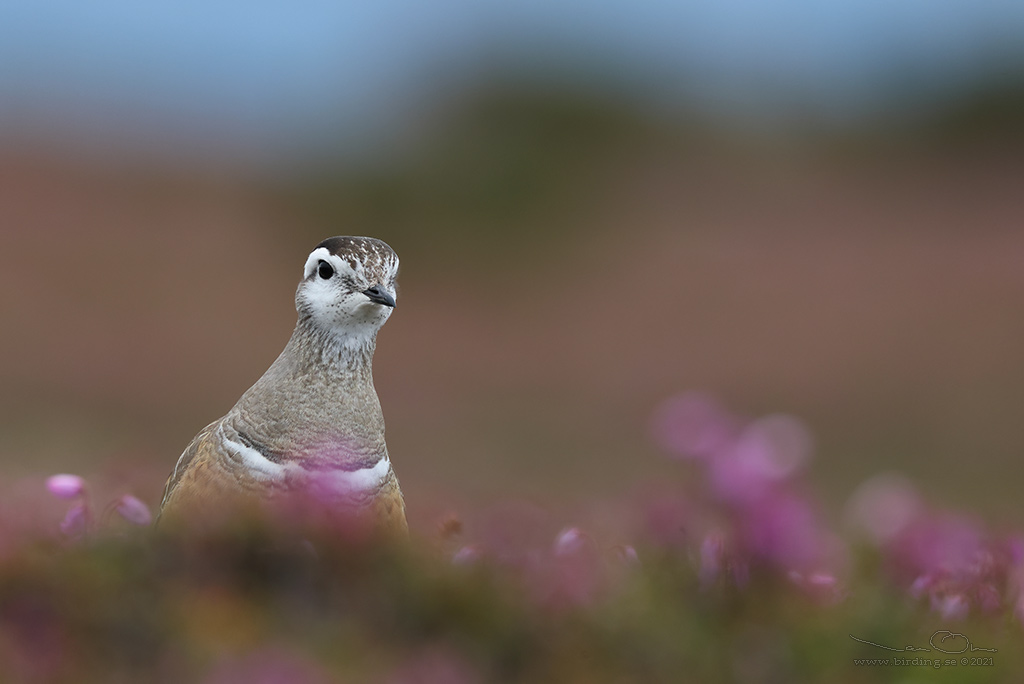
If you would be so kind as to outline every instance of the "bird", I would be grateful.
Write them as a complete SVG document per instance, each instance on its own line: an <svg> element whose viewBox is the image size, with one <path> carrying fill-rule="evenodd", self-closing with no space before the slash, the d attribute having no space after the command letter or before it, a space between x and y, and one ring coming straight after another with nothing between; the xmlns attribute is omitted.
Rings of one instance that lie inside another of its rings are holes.
<svg viewBox="0 0 1024 684"><path fill-rule="evenodd" d="M385 533L408 534L404 500L385 442L385 422L371 372L377 334L395 308L399 258L387 243L372 237L336 236L321 241L307 257L294 299L298 316L292 336L276 360L224 416L202 429L182 453L166 483L157 522L158 526L210 523L266 502L297 497L300 501L314 501L333 510L352 513Z"/></svg>

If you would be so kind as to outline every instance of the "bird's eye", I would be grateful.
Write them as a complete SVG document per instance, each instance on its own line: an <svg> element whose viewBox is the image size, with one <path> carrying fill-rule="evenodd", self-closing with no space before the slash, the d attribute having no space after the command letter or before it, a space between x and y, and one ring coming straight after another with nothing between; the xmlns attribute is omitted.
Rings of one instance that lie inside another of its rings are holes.
<svg viewBox="0 0 1024 684"><path fill-rule="evenodd" d="M325 261L321 260L318 263L318 270L317 270L319 277L325 280L331 278L334 274L334 270L331 265Z"/></svg>

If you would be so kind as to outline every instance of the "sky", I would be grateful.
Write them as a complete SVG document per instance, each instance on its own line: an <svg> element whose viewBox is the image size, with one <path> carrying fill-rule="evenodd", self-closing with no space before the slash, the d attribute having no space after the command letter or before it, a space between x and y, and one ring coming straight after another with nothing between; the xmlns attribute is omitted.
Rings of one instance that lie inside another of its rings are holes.
<svg viewBox="0 0 1024 684"><path fill-rule="evenodd" d="M1017 0L725 0L621 2L594 0L528 0L507 3L488 0L380 0L373 2L190 0L150 3L125 0L9 0L0 4L0 137L61 129L84 138L105 131L109 137L143 140L160 130L170 142L234 141L249 146L286 146L339 129L357 137L361 131L384 130L415 114L417 103L498 63L516 63L542 72L561 62L609 76L655 98L686 98L723 111L770 111L774 105L797 101L843 115L861 111L881 92L919 83L936 88L966 80L982 65L1024 64L1024 3Z"/></svg>

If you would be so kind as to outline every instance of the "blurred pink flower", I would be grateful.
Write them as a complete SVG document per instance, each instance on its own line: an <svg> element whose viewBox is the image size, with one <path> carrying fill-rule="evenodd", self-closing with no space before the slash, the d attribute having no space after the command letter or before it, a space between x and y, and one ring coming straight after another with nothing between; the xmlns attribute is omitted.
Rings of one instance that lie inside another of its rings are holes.
<svg viewBox="0 0 1024 684"><path fill-rule="evenodd" d="M838 578L833 574L826 572L813 572L806 574L796 571L789 571L788 578L803 591L809 597L821 603L828 604L835 604L845 599L845 593L841 588Z"/></svg>
<svg viewBox="0 0 1024 684"><path fill-rule="evenodd" d="M77 502L67 512L64 519L60 524L60 531L65 535L72 538L78 538L83 536L87 532L92 520L91 512L85 502Z"/></svg>
<svg viewBox="0 0 1024 684"><path fill-rule="evenodd" d="M913 598L918 599L925 595L925 593L931 590L935 583L935 579L931 574L926 574L917 577L912 583L908 591Z"/></svg>
<svg viewBox="0 0 1024 684"><path fill-rule="evenodd" d="M809 433L800 421L790 416L779 414L764 417L754 421L744 428L734 446L735 457L757 471L763 478L773 481L782 481L792 476L809 460L812 450L812 441Z"/></svg>
<svg viewBox="0 0 1024 684"><path fill-rule="evenodd" d="M827 554L827 538L822 532L816 515L809 503L792 495L776 495L762 500L757 506L745 512L743 523L744 543L750 552L777 565L784 570L803 569L816 564Z"/></svg>
<svg viewBox="0 0 1024 684"><path fill-rule="evenodd" d="M903 477L893 474L879 474L865 481L857 488L846 505L845 517L848 524L854 529L866 534L871 541L879 545L886 543L894 538L923 513L923 504L911 483Z"/></svg>
<svg viewBox="0 0 1024 684"><path fill-rule="evenodd" d="M556 536L548 562L536 568L527 581L533 585L533 591L544 602L555 607L566 605L580 605L592 602L601 590L605 579L605 568L598 548L589 535L574 527L565 529Z"/></svg>
<svg viewBox="0 0 1024 684"><path fill-rule="evenodd" d="M907 591L913 598L920 599L927 596L933 610L950 619L957 619L967 612L972 603L983 613L998 612L1005 604L1001 588L1009 586L1011 594L1015 589L1018 575L1014 565L1012 542L993 542L985 537L983 528L965 518L949 514L932 514L918 519L884 548L890 566L899 574L916 577Z"/></svg>
<svg viewBox="0 0 1024 684"><path fill-rule="evenodd" d="M635 548L631 545L619 545L612 548L613 558L623 564L629 566L635 566L639 565L639 557Z"/></svg>
<svg viewBox="0 0 1024 684"><path fill-rule="evenodd" d="M907 567L915 574L939 574L963 579L974 577L982 569L979 564L989 563L992 559L986 556L981 529L976 523L959 516L948 514L938 514L920 518L906 528L891 544L890 552L897 563Z"/></svg>
<svg viewBox="0 0 1024 684"><path fill-rule="evenodd" d="M1008 552L1010 561L1014 565L1021 565L1024 561L1024 536L1019 535L1015 535L1006 540L1006 548Z"/></svg>
<svg viewBox="0 0 1024 684"><path fill-rule="evenodd" d="M571 527L563 530L557 535L553 546L553 551L556 556L566 556L581 552L589 541L586 535L579 528Z"/></svg>
<svg viewBox="0 0 1024 684"><path fill-rule="evenodd" d="M46 482L46 487L51 494L63 499L73 499L83 494L85 490L85 481L79 476L68 474L57 474L48 478Z"/></svg>
<svg viewBox="0 0 1024 684"><path fill-rule="evenodd" d="M126 520L134 524L141 526L149 526L152 522L152 515L148 507L139 499L131 495L125 494L115 503L115 510Z"/></svg>
<svg viewBox="0 0 1024 684"><path fill-rule="evenodd" d="M806 579L807 584L814 587L831 588L835 587L837 584L837 577L827 573L817 572L809 575Z"/></svg>
<svg viewBox="0 0 1024 684"><path fill-rule="evenodd" d="M610 548L605 555L602 571L604 584L611 590L623 586L628 579L635 576L635 572L641 567L638 553L632 545L617 545Z"/></svg>
<svg viewBox="0 0 1024 684"><path fill-rule="evenodd" d="M709 482L712 493L717 499L732 505L753 505L795 474L809 458L811 447L810 437L798 420L784 415L763 417L745 427L734 442L714 454L710 460Z"/></svg>
<svg viewBox="0 0 1024 684"><path fill-rule="evenodd" d="M468 545L460 548L453 554L451 562L457 566L465 566L473 564L479 561L480 553L474 546Z"/></svg>
<svg viewBox="0 0 1024 684"><path fill-rule="evenodd" d="M934 595L931 601L932 608L941 615L942 619L953 620L960 620L967 616L969 608L967 598L961 594L951 594L940 597Z"/></svg>
<svg viewBox="0 0 1024 684"><path fill-rule="evenodd" d="M768 495L774 484L772 480L766 477L764 472L754 460L749 458L740 458L734 450L719 452L710 460L708 477L710 492L718 501L735 506L750 506Z"/></svg>
<svg viewBox="0 0 1024 684"><path fill-rule="evenodd" d="M655 441L675 457L706 459L726 445L735 434L735 420L711 398L700 393L690 392L671 397L656 409L652 422L652 433Z"/></svg>

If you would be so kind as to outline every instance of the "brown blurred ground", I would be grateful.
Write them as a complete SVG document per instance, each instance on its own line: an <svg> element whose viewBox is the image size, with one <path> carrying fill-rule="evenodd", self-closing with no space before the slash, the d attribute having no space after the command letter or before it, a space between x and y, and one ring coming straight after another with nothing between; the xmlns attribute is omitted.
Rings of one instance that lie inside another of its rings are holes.
<svg viewBox="0 0 1024 684"><path fill-rule="evenodd" d="M646 421L654 405L675 391L702 388L749 414L788 411L806 420L819 442L812 473L833 512L860 481L880 470L901 470L938 501L975 508L1018 522L1024 519L1021 462L1024 451L1024 159L994 146L823 154L801 145L736 149L664 144L647 131L641 143L601 148L539 181L555 198L491 212L453 214L460 230L444 231L447 214L434 212L417 224L418 200L408 201L399 220L384 219L342 199L328 211L308 211L311 195L239 174L179 173L79 162L19 149L0 155L0 451L2 475L99 471L130 484L154 504L164 477L193 433L226 410L282 349L294 322L292 298L303 259L317 240L332 234L372 233L391 242L403 259L399 308L380 336L374 373L387 419L389 447L414 516L506 495L579 502L614 495L673 471L646 438Z"/></svg>

